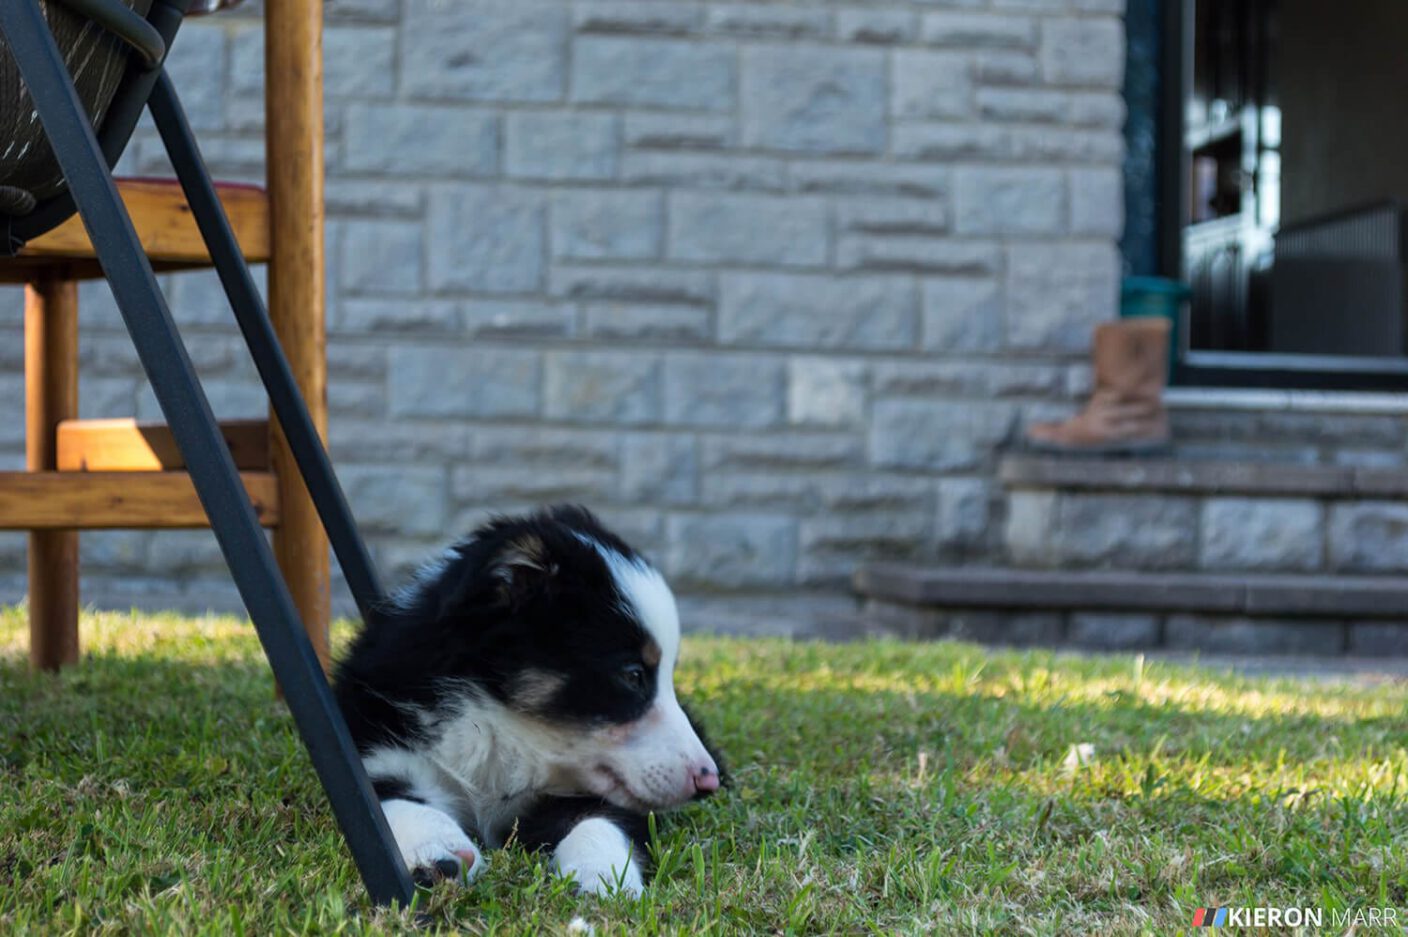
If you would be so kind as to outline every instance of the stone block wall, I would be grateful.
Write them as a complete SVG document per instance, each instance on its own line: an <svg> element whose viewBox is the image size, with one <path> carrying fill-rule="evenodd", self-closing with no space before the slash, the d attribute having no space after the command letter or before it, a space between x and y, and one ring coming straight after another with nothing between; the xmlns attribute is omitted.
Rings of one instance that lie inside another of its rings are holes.
<svg viewBox="0 0 1408 937"><path fill-rule="evenodd" d="M842 598L855 564L869 558L983 558L997 543L995 453L1023 421L1063 411L1089 381L1083 358L1092 325L1115 314L1121 215L1123 0L897 0L887 3L642 0L329 0L326 41L331 442L352 502L391 578L490 513L563 498L587 502L658 559L684 592L702 596ZM258 3L188 25L170 63L212 165L226 179L262 176L262 42ZM235 601L208 533L116 533L85 536L86 599L115 604L231 607ZM170 299L221 416L258 415L263 403L211 276L169 276ZM83 415L158 417L102 284L83 289ZM19 403L19 299L9 291L0 305L0 390ZM124 163L131 172L162 174L165 162L153 133L144 129ZM7 601L22 595L20 539L0 540ZM0 422L0 448L12 464L21 453L17 418Z"/></svg>

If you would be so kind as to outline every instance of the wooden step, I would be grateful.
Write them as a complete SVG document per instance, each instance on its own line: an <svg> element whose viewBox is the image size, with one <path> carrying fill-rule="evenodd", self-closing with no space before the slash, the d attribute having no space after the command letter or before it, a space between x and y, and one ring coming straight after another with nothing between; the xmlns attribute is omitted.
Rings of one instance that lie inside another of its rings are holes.
<svg viewBox="0 0 1408 937"><path fill-rule="evenodd" d="M174 179L117 179L118 189L146 253L157 271L209 266L211 260L180 186ZM76 214L63 223L26 244L17 256L0 261L0 282L25 282L45 269L61 263L68 279L95 279L103 275L82 220ZM245 258L251 262L267 262L270 254L270 237L268 195L261 187L239 183L216 183L216 189Z"/></svg>
<svg viewBox="0 0 1408 937"><path fill-rule="evenodd" d="M60 422L57 432L57 466L60 471L114 472L174 471L184 469L185 464L170 430L165 424L124 419L68 420ZM251 472L269 471L269 428L267 420L232 420L220 422L220 429L238 469Z"/></svg>
<svg viewBox="0 0 1408 937"><path fill-rule="evenodd" d="M1035 610L1108 610L1271 617L1370 618L1408 620L1408 577L1295 574L1223 574L1110 570L1088 571L1041 570L963 566L935 567L901 564L870 564L858 570L854 586L863 597L906 605L940 608Z"/></svg>
<svg viewBox="0 0 1408 937"><path fill-rule="evenodd" d="M0 473L0 529L169 529L209 527L208 521L189 475L183 472L6 472ZM269 527L277 526L279 519L278 487L275 475L265 472L247 472L240 474L261 525Z"/></svg>

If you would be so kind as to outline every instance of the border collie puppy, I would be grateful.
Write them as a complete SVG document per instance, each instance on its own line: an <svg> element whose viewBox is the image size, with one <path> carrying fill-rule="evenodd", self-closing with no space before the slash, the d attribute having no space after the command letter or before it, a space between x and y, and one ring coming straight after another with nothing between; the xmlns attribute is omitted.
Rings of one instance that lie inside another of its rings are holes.
<svg viewBox="0 0 1408 937"><path fill-rule="evenodd" d="M718 762L675 697L672 679L681 635L674 597L659 572L581 507L558 507L524 517L495 519L455 546L369 620L336 673L336 694L404 860L420 885L446 877L472 877L484 867L481 846L499 846L512 836L529 848L550 850L552 867L590 894L617 888L636 896L643 888L647 813L709 795L721 785Z"/></svg>

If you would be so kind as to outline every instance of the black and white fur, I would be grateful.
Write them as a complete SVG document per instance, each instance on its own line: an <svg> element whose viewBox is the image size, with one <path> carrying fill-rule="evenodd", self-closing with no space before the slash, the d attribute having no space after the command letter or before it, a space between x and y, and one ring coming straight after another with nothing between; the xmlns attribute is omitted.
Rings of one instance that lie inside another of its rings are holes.
<svg viewBox="0 0 1408 937"><path fill-rule="evenodd" d="M451 549L367 623L337 671L336 694L405 862L419 882L476 876L486 865L480 851L515 837L527 847L551 851L551 865L588 893L618 889L637 896L644 886L647 813L710 794L720 785L719 763L676 698L672 681L681 632L674 597L659 572L582 508L560 507L529 516L494 520Z"/></svg>

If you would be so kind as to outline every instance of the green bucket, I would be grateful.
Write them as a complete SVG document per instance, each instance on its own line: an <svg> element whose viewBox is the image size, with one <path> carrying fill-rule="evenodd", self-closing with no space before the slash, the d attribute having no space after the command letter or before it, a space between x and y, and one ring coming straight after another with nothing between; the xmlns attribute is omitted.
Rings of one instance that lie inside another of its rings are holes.
<svg viewBox="0 0 1408 937"><path fill-rule="evenodd" d="M1170 321L1170 338L1169 365L1171 371L1176 361L1180 342L1181 309L1191 296L1191 290L1186 284L1166 278L1149 276L1129 276L1122 280L1120 312L1121 318L1147 317L1164 317Z"/></svg>

